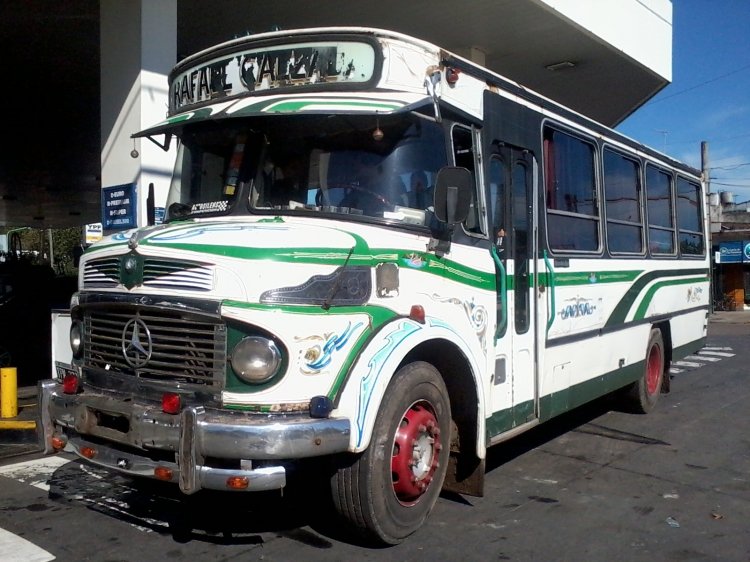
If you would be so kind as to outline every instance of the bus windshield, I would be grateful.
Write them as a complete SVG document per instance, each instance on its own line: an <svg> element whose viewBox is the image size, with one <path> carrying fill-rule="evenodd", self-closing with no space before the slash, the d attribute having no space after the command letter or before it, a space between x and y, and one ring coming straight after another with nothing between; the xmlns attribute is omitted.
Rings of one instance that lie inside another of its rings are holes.
<svg viewBox="0 0 750 562"><path fill-rule="evenodd" d="M437 171L447 164L446 145L442 126L416 113L385 116L361 115L270 116L218 121L187 128L183 132L167 204L167 220L218 214L275 213L335 213L422 225L427 224L433 201L432 189Z"/></svg>

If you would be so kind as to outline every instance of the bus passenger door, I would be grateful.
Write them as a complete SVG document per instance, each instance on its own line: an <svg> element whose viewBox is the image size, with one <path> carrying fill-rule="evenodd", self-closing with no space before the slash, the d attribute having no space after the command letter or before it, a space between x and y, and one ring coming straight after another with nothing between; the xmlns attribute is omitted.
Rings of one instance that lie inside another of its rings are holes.
<svg viewBox="0 0 750 562"><path fill-rule="evenodd" d="M493 237L497 279L497 311L496 356L493 401L495 414L488 428L491 435L503 432L536 419L539 415L538 402L537 330L536 297L536 257L537 248L534 206L536 187L535 158L529 150L494 142L489 164L490 208L490 221Z"/></svg>

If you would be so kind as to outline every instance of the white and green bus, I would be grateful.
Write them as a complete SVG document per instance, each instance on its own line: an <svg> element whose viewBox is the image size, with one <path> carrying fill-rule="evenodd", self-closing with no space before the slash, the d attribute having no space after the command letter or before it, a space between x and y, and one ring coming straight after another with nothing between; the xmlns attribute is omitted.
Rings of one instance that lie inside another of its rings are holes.
<svg viewBox="0 0 750 562"><path fill-rule="evenodd" d="M58 365L58 379L40 383L45 452L67 450L110 470L177 483L185 494L207 489L247 492L282 489L312 461L327 469L334 506L353 529L384 543L397 543L421 527L442 489L482 495L486 449L593 399L617 391L632 409L646 413L668 387L670 362L701 349L706 337L709 289L705 195L699 172L439 47L398 33L366 28L322 28L260 34L223 43L179 62L169 77L170 105L166 120L136 135L179 148L163 223L107 236L84 254L70 312L71 362Z"/></svg>

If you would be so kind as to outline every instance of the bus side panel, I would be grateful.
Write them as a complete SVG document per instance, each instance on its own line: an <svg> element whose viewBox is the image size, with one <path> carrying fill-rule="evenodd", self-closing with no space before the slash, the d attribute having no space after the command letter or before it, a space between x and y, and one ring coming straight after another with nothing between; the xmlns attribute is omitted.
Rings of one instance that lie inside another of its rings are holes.
<svg viewBox="0 0 750 562"><path fill-rule="evenodd" d="M590 337L581 341L548 347L545 352L547 356L546 368L542 376L540 399L540 419L543 421L625 386L642 376L645 362L646 347L651 327L649 324L639 324L627 329L598 336Z"/></svg>
<svg viewBox="0 0 750 562"><path fill-rule="evenodd" d="M670 327L672 346L672 361L677 361L700 350L705 345L707 334L708 312L704 309L700 309L681 316L670 319Z"/></svg>

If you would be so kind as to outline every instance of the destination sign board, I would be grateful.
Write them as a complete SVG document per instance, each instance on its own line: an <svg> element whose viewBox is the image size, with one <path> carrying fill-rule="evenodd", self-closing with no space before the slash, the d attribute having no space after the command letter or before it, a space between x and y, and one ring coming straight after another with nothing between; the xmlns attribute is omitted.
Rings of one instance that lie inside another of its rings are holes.
<svg viewBox="0 0 750 562"><path fill-rule="evenodd" d="M241 49L228 55L207 61L203 60L171 77L170 94L170 114L210 101L249 93L276 89L340 83L365 83L373 78L375 69L375 50L370 43L351 41L317 41Z"/></svg>

